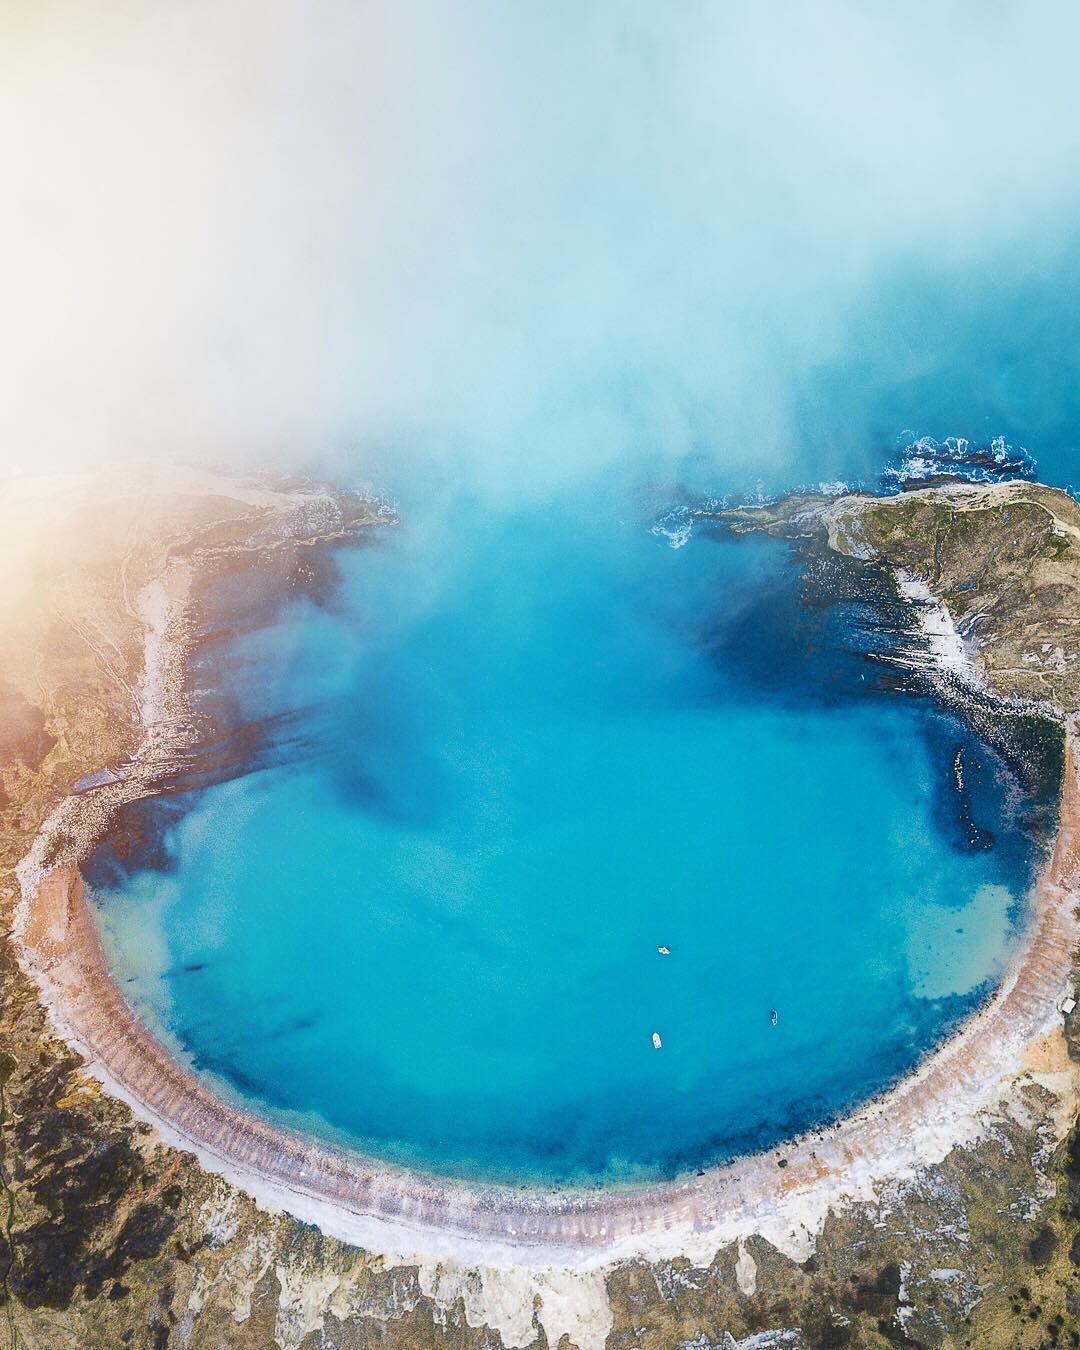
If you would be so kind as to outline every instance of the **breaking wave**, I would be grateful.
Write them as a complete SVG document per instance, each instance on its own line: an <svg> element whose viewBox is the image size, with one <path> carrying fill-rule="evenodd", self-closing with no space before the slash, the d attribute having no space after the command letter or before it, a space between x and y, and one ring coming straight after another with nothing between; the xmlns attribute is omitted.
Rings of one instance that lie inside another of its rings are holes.
<svg viewBox="0 0 1080 1350"><path fill-rule="evenodd" d="M885 484L898 486L946 477L961 478L974 482L997 482L1015 478L1034 479L1036 475L1036 461L1025 448L1008 444L1003 436L994 437L988 444L977 443L964 437L950 436L939 442L932 437L924 436L912 440L903 447L896 460L885 468L883 476Z"/></svg>

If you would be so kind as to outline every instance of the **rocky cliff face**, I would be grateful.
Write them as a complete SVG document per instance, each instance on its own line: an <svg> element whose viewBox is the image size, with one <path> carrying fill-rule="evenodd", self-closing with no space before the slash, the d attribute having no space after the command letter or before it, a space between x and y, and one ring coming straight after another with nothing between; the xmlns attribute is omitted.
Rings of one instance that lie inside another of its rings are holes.
<svg viewBox="0 0 1080 1350"><path fill-rule="evenodd" d="M922 582L931 596L942 602L992 690L1004 698L1043 703L1066 714L1080 710L1080 507L1066 493L1023 481L991 485L947 484L888 497L849 495L833 498L795 495L770 506L726 512L719 516L737 530L761 530L785 537L822 536L836 552L880 561L895 571Z"/></svg>
<svg viewBox="0 0 1080 1350"><path fill-rule="evenodd" d="M241 1192L163 1142L83 1071L78 1054L52 1035L36 991L6 940L0 957L0 1345L28 1347L479 1347L559 1345L628 1350L852 1346L1080 1346L1080 1147L1074 1127L1080 1030L1073 1021L1030 1048L1025 1074L973 1143L834 1209L806 1252L785 1254L759 1234L725 1245L706 1261L621 1262L595 1272L464 1269L448 1261L398 1267L256 1205ZM47 816L84 775L127 761L136 749L145 617L133 599L175 556L190 559L252 549L285 593L325 576L326 558L314 568L311 546L370 522L364 503L323 490L198 476L145 481L126 474L91 485L40 484L16 505L0 553L9 584L0 612L5 663L0 676L0 922L9 930L17 894L15 871ZM733 529L764 529L879 562L918 581L952 619L967 656L992 690L1074 714L1080 697L1075 667L1080 606L1080 512L1066 495L1026 484L975 489L950 485L894 497L799 498L724 517Z"/></svg>

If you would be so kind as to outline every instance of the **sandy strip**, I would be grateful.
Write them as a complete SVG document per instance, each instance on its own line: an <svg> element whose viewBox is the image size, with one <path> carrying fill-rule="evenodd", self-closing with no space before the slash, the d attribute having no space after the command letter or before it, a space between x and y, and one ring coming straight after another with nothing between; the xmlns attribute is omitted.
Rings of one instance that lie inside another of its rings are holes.
<svg viewBox="0 0 1080 1350"><path fill-rule="evenodd" d="M1020 1083L1038 1080L1027 1068L1033 1046L1062 1023L1058 1005L1071 986L1080 859L1080 798L1076 728L1069 722L1059 832L1052 857L1034 889L1032 921L999 990L987 1005L895 1088L826 1131L685 1179L637 1188L543 1190L443 1181L319 1144L218 1100L138 1022L109 972L76 864L45 867L52 839L73 833L85 847L102 833L118 804L144 792L188 735L182 708L186 577L175 576L142 598L148 631L143 706L148 734L134 774L123 782L60 804L19 869L23 889L15 931L23 962L37 981L56 1029L87 1058L89 1070L171 1143L194 1152L207 1170L223 1174L261 1203L317 1225L325 1232L397 1260L443 1259L507 1265L597 1267L624 1257L709 1259L722 1244L757 1231L793 1255L807 1254L830 1206L872 1196L876 1185L942 1159L956 1145L980 1137L988 1112Z"/></svg>

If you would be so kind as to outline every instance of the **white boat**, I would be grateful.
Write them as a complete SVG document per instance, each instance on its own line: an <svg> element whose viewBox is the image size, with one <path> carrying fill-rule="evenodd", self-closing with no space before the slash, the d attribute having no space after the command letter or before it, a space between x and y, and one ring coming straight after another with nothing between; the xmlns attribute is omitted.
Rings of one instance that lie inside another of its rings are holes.
<svg viewBox="0 0 1080 1350"><path fill-rule="evenodd" d="M665 956L670 954L670 948L662 945L657 948L658 953Z"/></svg>
<svg viewBox="0 0 1080 1350"><path fill-rule="evenodd" d="M652 1032L652 1042L654 1049L658 1050L662 1048L662 1041L658 1032Z"/></svg>

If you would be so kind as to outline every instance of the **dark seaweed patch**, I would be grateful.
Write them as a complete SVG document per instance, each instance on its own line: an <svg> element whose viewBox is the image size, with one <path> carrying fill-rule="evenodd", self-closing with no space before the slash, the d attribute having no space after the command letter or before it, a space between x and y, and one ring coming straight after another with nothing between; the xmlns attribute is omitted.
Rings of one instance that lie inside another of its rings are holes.
<svg viewBox="0 0 1080 1350"><path fill-rule="evenodd" d="M926 711L919 724L937 774L932 793L935 818L943 838L959 851L997 851L1004 869L1029 871L1031 844L1044 845L1053 837L1064 758L1063 734L1055 720L1036 712L1006 707L998 700L937 679L905 657L923 641L888 567L835 553L821 537L790 548L786 565L770 570L744 604L731 613L721 607L703 627L699 639L737 695L755 703L764 698L786 707L832 706L890 695L907 697Z"/></svg>

